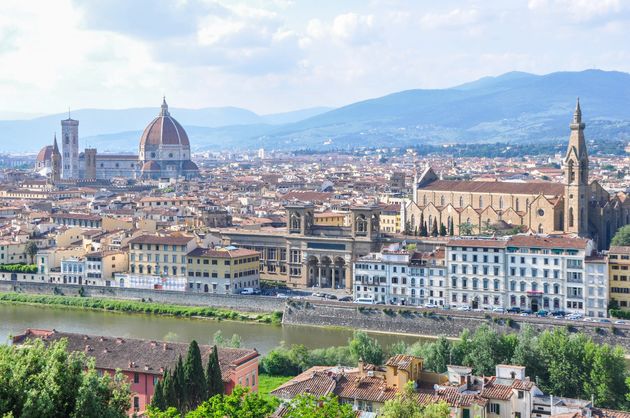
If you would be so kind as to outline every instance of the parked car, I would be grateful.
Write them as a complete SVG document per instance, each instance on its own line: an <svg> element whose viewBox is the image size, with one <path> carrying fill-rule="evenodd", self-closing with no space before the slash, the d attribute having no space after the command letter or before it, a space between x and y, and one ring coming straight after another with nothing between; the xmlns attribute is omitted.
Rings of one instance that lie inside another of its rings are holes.
<svg viewBox="0 0 630 418"><path fill-rule="evenodd" d="M354 302L354 303L359 304L375 304L375 302L373 298L357 298ZM381 304L380 302L376 302L376 304Z"/></svg>
<svg viewBox="0 0 630 418"><path fill-rule="evenodd" d="M496 307L491 310L495 313L505 313L505 308L501 307Z"/></svg>
<svg viewBox="0 0 630 418"><path fill-rule="evenodd" d="M539 317L545 317L549 316L549 312L545 310L539 310L536 312L536 316Z"/></svg>
<svg viewBox="0 0 630 418"><path fill-rule="evenodd" d="M511 307L507 309L507 313L515 314L519 314L521 311L520 307Z"/></svg>
<svg viewBox="0 0 630 418"><path fill-rule="evenodd" d="M597 322L604 323L610 323L612 322L608 319L606 318L602 318Z"/></svg>
<svg viewBox="0 0 630 418"><path fill-rule="evenodd" d="M426 308L436 308L439 306L437 305L432 303L428 303L423 306Z"/></svg>
<svg viewBox="0 0 630 418"><path fill-rule="evenodd" d="M350 296L344 296L338 299L341 302L352 302L353 300L354 299Z"/></svg>
<svg viewBox="0 0 630 418"><path fill-rule="evenodd" d="M471 311L471 307L468 305L461 305L456 309L459 311Z"/></svg>
<svg viewBox="0 0 630 418"><path fill-rule="evenodd" d="M617 320L613 323L621 325L625 324L627 323L623 320Z"/></svg>
<svg viewBox="0 0 630 418"><path fill-rule="evenodd" d="M530 315L534 312L530 309L522 309L521 312L521 314L525 314Z"/></svg>
<svg viewBox="0 0 630 418"><path fill-rule="evenodd" d="M321 297L321 298L325 297L325 294L321 292L316 292L311 295L314 297Z"/></svg>
<svg viewBox="0 0 630 418"><path fill-rule="evenodd" d="M558 317L558 316L563 317L566 315L566 312L561 310L556 310L551 312L551 316Z"/></svg>
<svg viewBox="0 0 630 418"><path fill-rule="evenodd" d="M326 299L333 300L337 300L337 296L336 296L332 294L324 294L324 298Z"/></svg>
<svg viewBox="0 0 630 418"><path fill-rule="evenodd" d="M288 298L289 296L287 294L283 293L279 293L275 296L278 298Z"/></svg>
<svg viewBox="0 0 630 418"><path fill-rule="evenodd" d="M243 288L240 292L241 295L253 295L254 293L254 289L252 288Z"/></svg>

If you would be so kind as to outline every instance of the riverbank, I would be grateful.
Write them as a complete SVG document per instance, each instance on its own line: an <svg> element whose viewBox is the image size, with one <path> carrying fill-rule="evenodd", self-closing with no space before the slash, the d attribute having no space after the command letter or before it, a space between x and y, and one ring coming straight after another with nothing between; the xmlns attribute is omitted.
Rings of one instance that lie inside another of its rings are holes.
<svg viewBox="0 0 630 418"><path fill-rule="evenodd" d="M42 305L113 312L150 314L189 318L198 318L252 322L270 324L280 324L282 320L282 312L278 311L270 313L261 313L243 312L234 310L211 307L197 307L141 301L124 300L93 297L50 295L40 295L16 293L0 293L0 303L26 304L33 305Z"/></svg>

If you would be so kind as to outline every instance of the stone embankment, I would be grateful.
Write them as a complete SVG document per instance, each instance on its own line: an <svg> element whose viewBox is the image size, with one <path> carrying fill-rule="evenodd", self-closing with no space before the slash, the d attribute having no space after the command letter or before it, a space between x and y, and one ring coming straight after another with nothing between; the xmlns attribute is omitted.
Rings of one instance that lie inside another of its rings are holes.
<svg viewBox="0 0 630 418"><path fill-rule="evenodd" d="M259 296L227 295L142 289L121 288L94 286L64 285L45 283L0 282L0 292L15 292L32 294L59 295L73 296L80 295L86 297L103 297L111 299L134 300L141 300L179 305L223 308L237 311L250 312L266 312L283 311L285 302L283 299Z"/></svg>
<svg viewBox="0 0 630 418"><path fill-rule="evenodd" d="M283 317L283 324L327 326L334 326L388 333L401 333L432 337L444 336L457 338L465 328L473 331L484 323L500 332L519 332L527 323L539 332L546 329L563 328L573 333L581 332L592 337L596 342L618 344L630 353L630 326L611 323L596 323L577 321L561 320L549 318L523 317L516 315L475 312L462 312L376 305L362 305L325 301L288 300Z"/></svg>

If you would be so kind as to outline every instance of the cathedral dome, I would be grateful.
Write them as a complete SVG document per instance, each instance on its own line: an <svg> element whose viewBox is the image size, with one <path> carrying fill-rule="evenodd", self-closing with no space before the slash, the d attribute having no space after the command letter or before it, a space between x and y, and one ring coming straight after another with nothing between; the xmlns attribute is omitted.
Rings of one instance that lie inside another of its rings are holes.
<svg viewBox="0 0 630 418"><path fill-rule="evenodd" d="M39 152L36 158L36 162L40 164L45 163L51 159L53 151L53 146L51 145L47 145L49 146L44 146Z"/></svg>
<svg viewBox="0 0 630 418"><path fill-rule="evenodd" d="M160 114L148 124L143 133L140 140L140 149L143 150L149 148L157 148L163 145L170 146L180 146L189 150L190 146L188 137L184 129L170 114L164 98L161 108Z"/></svg>
<svg viewBox="0 0 630 418"><path fill-rule="evenodd" d="M155 161L148 161L143 164L142 168L142 172L153 171L159 171L162 169L161 168L160 164Z"/></svg>

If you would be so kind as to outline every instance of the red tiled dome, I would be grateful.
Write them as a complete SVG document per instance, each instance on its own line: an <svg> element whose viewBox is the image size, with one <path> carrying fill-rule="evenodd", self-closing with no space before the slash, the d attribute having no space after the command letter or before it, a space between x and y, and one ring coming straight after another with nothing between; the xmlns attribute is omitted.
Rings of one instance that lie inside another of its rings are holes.
<svg viewBox="0 0 630 418"><path fill-rule="evenodd" d="M188 148L190 147L189 139L184 129L175 119L171 117L168 111L168 106L164 100L162 105L160 114L148 124L143 133L140 140L140 149L144 148L148 145L156 146L163 145L181 145Z"/></svg>
<svg viewBox="0 0 630 418"><path fill-rule="evenodd" d="M48 145L48 146L43 147L39 152L36 158L37 163L42 163L51 159L53 151L53 147L52 145Z"/></svg>
<svg viewBox="0 0 630 418"><path fill-rule="evenodd" d="M192 171L198 171L198 166L193 162L189 160L187 160L183 162L182 167L183 170Z"/></svg>

